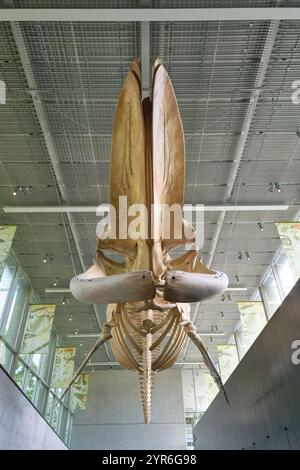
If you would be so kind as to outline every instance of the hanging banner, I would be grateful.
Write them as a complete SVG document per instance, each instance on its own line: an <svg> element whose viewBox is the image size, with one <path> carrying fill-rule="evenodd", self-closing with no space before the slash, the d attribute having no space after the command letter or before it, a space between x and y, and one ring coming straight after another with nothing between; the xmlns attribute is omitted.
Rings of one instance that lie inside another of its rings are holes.
<svg viewBox="0 0 300 470"><path fill-rule="evenodd" d="M76 347L66 347L64 348L56 348L56 353L55 358L52 378L51 385L52 388L67 388L73 377L74 369L74 364L75 366L74 360L76 352Z"/></svg>
<svg viewBox="0 0 300 470"><path fill-rule="evenodd" d="M237 303L241 318L242 330L240 333L244 349L247 351L260 333L266 324L266 317L264 307L262 301L241 301ZM246 351L242 352L245 353Z"/></svg>
<svg viewBox="0 0 300 470"><path fill-rule="evenodd" d="M14 236L15 235L16 227L15 225L0 225L0 281L4 270L6 261L8 257Z"/></svg>
<svg viewBox="0 0 300 470"><path fill-rule="evenodd" d="M235 344L227 344L225 345L217 345L218 357L220 372L223 383L225 383L234 370L238 364L238 358L237 349Z"/></svg>
<svg viewBox="0 0 300 470"><path fill-rule="evenodd" d="M72 387L70 399L70 408L73 412L77 409L81 409L82 410L86 409L87 405L88 390L89 374L81 374L75 382Z"/></svg>
<svg viewBox="0 0 300 470"><path fill-rule="evenodd" d="M281 241L284 251L288 259L289 264L295 280L296 282L300 277L300 222L280 222L276 223L277 228Z"/></svg>
<svg viewBox="0 0 300 470"><path fill-rule="evenodd" d="M29 307L27 323L21 349L21 354L30 354L35 353L44 354L48 354L48 349L55 311L56 305L48 304L31 304Z"/></svg>

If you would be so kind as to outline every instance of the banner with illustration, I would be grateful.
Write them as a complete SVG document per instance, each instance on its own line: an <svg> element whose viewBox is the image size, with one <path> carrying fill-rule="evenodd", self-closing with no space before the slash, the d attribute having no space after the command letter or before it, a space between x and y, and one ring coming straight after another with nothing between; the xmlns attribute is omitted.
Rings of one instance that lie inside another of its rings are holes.
<svg viewBox="0 0 300 470"><path fill-rule="evenodd" d="M277 228L281 241L284 251L288 259L289 264L295 280L296 282L300 277L300 222L280 222L276 223Z"/></svg>
<svg viewBox="0 0 300 470"><path fill-rule="evenodd" d="M65 347L63 348L56 348L56 351L54 365L52 378L51 385L52 388L67 388L73 377L75 364L74 360L76 352L76 347Z"/></svg>
<svg viewBox="0 0 300 470"><path fill-rule="evenodd" d="M223 345L217 345L218 359L221 377L224 384L237 366L239 361L238 358L237 349L235 344L227 344Z"/></svg>
<svg viewBox="0 0 300 470"><path fill-rule="evenodd" d="M87 405L88 389L89 378L89 374L81 374L75 382L72 387L70 399L70 408L73 412L77 409L81 409L82 410L86 409Z"/></svg>
<svg viewBox="0 0 300 470"><path fill-rule="evenodd" d="M48 354L48 349L55 311L56 305L50 304L31 304L29 307L27 323L21 349L21 354L30 354L35 353L44 354Z"/></svg>
<svg viewBox="0 0 300 470"><path fill-rule="evenodd" d="M5 266L10 250L15 233L16 229L16 225L0 225L0 281L2 276Z"/></svg>
<svg viewBox="0 0 300 470"><path fill-rule="evenodd" d="M240 344L242 351L242 357L250 347L265 326L267 321L263 304L261 301L239 301L237 303L241 318L241 322L242 328L239 335L240 337Z"/></svg>

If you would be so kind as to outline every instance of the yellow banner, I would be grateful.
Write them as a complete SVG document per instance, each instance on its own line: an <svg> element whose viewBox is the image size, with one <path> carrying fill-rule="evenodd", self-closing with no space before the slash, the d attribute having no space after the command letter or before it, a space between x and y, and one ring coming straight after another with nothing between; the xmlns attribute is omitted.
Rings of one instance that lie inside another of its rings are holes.
<svg viewBox="0 0 300 470"><path fill-rule="evenodd" d="M52 388L67 388L73 377L75 363L74 360L76 352L76 347L66 347L64 348L57 348L55 358L52 378L51 385Z"/></svg>
<svg viewBox="0 0 300 470"><path fill-rule="evenodd" d="M237 303L241 317L242 331L239 333L241 346L244 351L242 355L247 351L265 326L267 321L263 304L261 301L241 301Z"/></svg>
<svg viewBox="0 0 300 470"><path fill-rule="evenodd" d="M87 405L88 392L89 374L81 374L75 382L72 387L71 395L70 400L70 408L73 412L77 409L81 409L82 410L86 409Z"/></svg>
<svg viewBox="0 0 300 470"><path fill-rule="evenodd" d="M295 280L296 282L300 277L300 222L294 221L296 222L280 222L276 223L277 228L281 241L284 251L288 259L289 264Z"/></svg>
<svg viewBox="0 0 300 470"><path fill-rule="evenodd" d="M29 307L27 323L21 349L21 354L30 354L35 353L44 354L48 354L48 347L52 328L56 305L50 304L31 304Z"/></svg>
<svg viewBox="0 0 300 470"><path fill-rule="evenodd" d="M9 254L12 243L15 233L16 229L16 225L0 225L0 281L4 270L6 261Z"/></svg>

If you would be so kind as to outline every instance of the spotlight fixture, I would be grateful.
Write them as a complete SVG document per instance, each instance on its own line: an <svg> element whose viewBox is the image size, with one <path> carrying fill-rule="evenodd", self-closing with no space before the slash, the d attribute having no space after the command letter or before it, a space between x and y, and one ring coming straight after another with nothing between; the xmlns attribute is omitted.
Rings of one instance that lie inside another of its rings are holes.
<svg viewBox="0 0 300 470"><path fill-rule="evenodd" d="M249 252L245 251L247 252L245 252L247 260L250 261L251 259Z"/></svg>
<svg viewBox="0 0 300 470"><path fill-rule="evenodd" d="M54 259L54 258L53 254L48 254L47 252L44 256L43 261L43 263L48 263L46 262L51 261L51 263Z"/></svg>
<svg viewBox="0 0 300 470"><path fill-rule="evenodd" d="M226 296L228 297L229 302L233 302L232 301L231 295Z"/></svg>
<svg viewBox="0 0 300 470"><path fill-rule="evenodd" d="M64 297L62 301L62 305L65 305L66 303L66 298Z"/></svg>
<svg viewBox="0 0 300 470"><path fill-rule="evenodd" d="M213 339L214 338L210 337L210 342L213 343Z"/></svg>
<svg viewBox="0 0 300 470"><path fill-rule="evenodd" d="M69 321L72 321L72 315L69 316Z"/></svg>
<svg viewBox="0 0 300 470"><path fill-rule="evenodd" d="M78 327L75 331L75 335L78 335L79 329L78 331Z"/></svg>
<svg viewBox="0 0 300 470"><path fill-rule="evenodd" d="M53 286L56 287L58 283L58 279L56 277L53 283Z"/></svg>
<svg viewBox="0 0 300 470"><path fill-rule="evenodd" d="M222 302L226 301L225 300L225 296L223 295L221 299Z"/></svg>
<svg viewBox="0 0 300 470"><path fill-rule="evenodd" d="M22 186L16 186L12 192L13 196L15 196L19 193L26 194L32 194L32 186L26 185Z"/></svg>
<svg viewBox="0 0 300 470"><path fill-rule="evenodd" d="M221 316L221 318L224 318L224 312L222 312L224 311L220 312Z"/></svg>
<svg viewBox="0 0 300 470"><path fill-rule="evenodd" d="M276 191L276 192L280 193L282 192L282 188L280 184L277 182L271 182L269 185L269 191L272 192Z"/></svg>
<svg viewBox="0 0 300 470"><path fill-rule="evenodd" d="M239 260L242 260L242 252L239 252L238 257Z"/></svg>
<svg viewBox="0 0 300 470"><path fill-rule="evenodd" d="M269 190L270 192L274 192L275 188L275 184L274 183L270 183L269 186Z"/></svg>
<svg viewBox="0 0 300 470"><path fill-rule="evenodd" d="M259 222L258 221L258 226L260 231L263 232L264 230L264 229L261 223Z"/></svg>
<svg viewBox="0 0 300 470"><path fill-rule="evenodd" d="M81 343L80 341L80 347L84 346L83 345L82 341Z"/></svg>
<svg viewBox="0 0 300 470"><path fill-rule="evenodd" d="M237 284L240 284L240 280L238 275L235 276Z"/></svg>
<svg viewBox="0 0 300 470"><path fill-rule="evenodd" d="M85 350L85 354L83 355L87 356L88 352L89 351Z"/></svg>

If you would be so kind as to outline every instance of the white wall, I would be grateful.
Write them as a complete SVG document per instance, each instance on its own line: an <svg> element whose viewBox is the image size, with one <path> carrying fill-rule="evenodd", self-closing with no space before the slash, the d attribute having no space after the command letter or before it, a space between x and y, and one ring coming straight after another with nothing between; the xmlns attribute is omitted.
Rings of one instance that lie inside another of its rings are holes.
<svg viewBox="0 0 300 470"><path fill-rule="evenodd" d="M73 426L71 446L72 449L132 449L177 449L182 450L186 449L186 442L181 371L173 369L158 373L153 392L152 411L152 424L144 424L138 377L137 373L129 371L118 370L100 371L90 374L88 405L87 410L76 412Z"/></svg>

